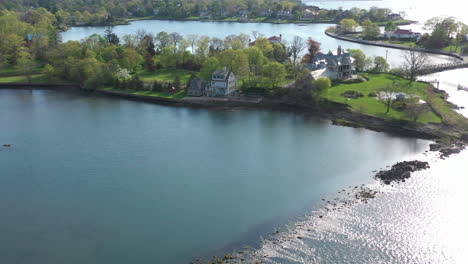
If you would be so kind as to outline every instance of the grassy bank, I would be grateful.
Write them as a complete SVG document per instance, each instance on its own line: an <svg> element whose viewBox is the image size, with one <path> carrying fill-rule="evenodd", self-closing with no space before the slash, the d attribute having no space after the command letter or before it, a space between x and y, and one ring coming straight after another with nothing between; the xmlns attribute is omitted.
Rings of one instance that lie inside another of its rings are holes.
<svg viewBox="0 0 468 264"><path fill-rule="evenodd" d="M63 85L73 84L73 82L63 80L53 79L48 78L48 76L44 74L35 74L31 76L31 79L30 84L65 84ZM29 83L28 79L24 76L18 76L0 77L0 83L25 83L23 84Z"/></svg>
<svg viewBox="0 0 468 264"><path fill-rule="evenodd" d="M146 71L146 70L138 72L139 76L140 77L142 81L147 82L158 81L173 82L178 77L183 84L187 84L190 79L190 78L195 72L186 71L184 70L166 69L162 69L154 72Z"/></svg>
<svg viewBox="0 0 468 264"><path fill-rule="evenodd" d="M409 47L424 48L424 46L418 44L414 41L410 40L385 40L381 42L395 45L400 45Z"/></svg>
<svg viewBox="0 0 468 264"><path fill-rule="evenodd" d="M173 94L169 93L162 92L142 91L129 90L125 90L110 88L106 88L102 90L105 90L131 94L147 96L148 96L171 99L181 99L185 97L186 95L186 91L184 90L179 91Z"/></svg>
<svg viewBox="0 0 468 264"><path fill-rule="evenodd" d="M351 108L359 112L388 119L405 120L411 120L411 118L404 112L390 108L390 110L387 114L387 107L384 102L375 97L368 97L369 93L377 93L389 85L391 85L395 82L399 82L403 86L401 92L408 94L412 94L420 96L422 100L426 101L431 97L436 95L427 95L427 88L430 86L426 83L418 82L409 83L408 80L388 74L369 74L366 76L370 79L366 82L358 83L339 83L324 91L320 94L325 98L332 101L346 104ZM442 122L442 118L433 111L429 111L424 113L418 118L418 122L427 123L431 122L438 123ZM355 99L347 99L341 95L347 91L354 91L362 93L365 96ZM454 111L446 107L443 111ZM437 101L446 105L445 101L441 102Z"/></svg>
<svg viewBox="0 0 468 264"><path fill-rule="evenodd" d="M26 77L24 76L10 76L8 77L0 77L0 83L28 83L28 81ZM44 75L43 74L40 74L36 75L32 75L31 78L31 83L44 83L47 81Z"/></svg>

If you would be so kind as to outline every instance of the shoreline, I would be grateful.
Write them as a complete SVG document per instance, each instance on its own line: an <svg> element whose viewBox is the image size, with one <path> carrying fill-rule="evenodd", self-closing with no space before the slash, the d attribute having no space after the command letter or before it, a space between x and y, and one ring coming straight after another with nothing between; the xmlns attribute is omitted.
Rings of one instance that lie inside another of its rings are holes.
<svg viewBox="0 0 468 264"><path fill-rule="evenodd" d="M358 128L364 128L378 132L383 132L400 136L434 140L445 138L468 140L468 136L454 127L445 125L442 123L433 123L425 124L403 120L389 120L379 117L360 113L352 110L345 104L329 101L325 101L319 105L309 104L299 104L285 101L266 98L257 103L234 100L204 100L202 101L188 98L180 99L174 99L134 94L122 92L99 89L94 92L103 95L117 97L138 101L181 107L194 107L212 109L230 109L237 108L274 110L305 113L312 114L332 122L332 124L337 125Z"/></svg>
<svg viewBox="0 0 468 264"><path fill-rule="evenodd" d="M282 100L277 100L269 98L265 98L258 102L251 102L236 100L229 100L229 98L218 100L200 100L188 98L176 99L134 94L116 91L100 89L93 91L86 91L79 89L76 85L20 84L7 84L1 83L0 89L43 90L60 90L62 89L79 91L83 93L94 93L100 96L123 98L129 100L163 105L177 107L186 107L212 109L216 110L233 109L257 109L293 112L306 114L310 114L329 121L334 125L344 126L356 128L363 128L378 132L382 132L397 136L409 137L437 141L448 139L450 141L463 141L468 142L468 135L463 131L458 130L457 127L446 125L442 123L431 123L425 124L404 120L390 120L375 116L365 114L354 111L345 104L330 101L326 100L317 105L312 103L308 104L299 104Z"/></svg>
<svg viewBox="0 0 468 264"><path fill-rule="evenodd" d="M314 21L309 20L303 21L298 20L280 19L276 19L266 18L262 20L250 20L248 19L244 21L240 20L233 20L231 21L223 19L212 19L190 18L176 18L154 17L136 17L134 18L125 18L119 21L111 23L94 24L84 25L73 25L67 26L67 28L74 27L110 27L122 25L128 25L133 22L137 21L152 20L171 21L186 22L190 22L194 21L199 22L208 22L231 23L255 23L278 24L317 24L326 24L337 25L337 21L330 20ZM398 22L394 25L401 26L410 25L418 22L414 20L406 20L408 21ZM387 22L376 22L380 25Z"/></svg>
<svg viewBox="0 0 468 264"><path fill-rule="evenodd" d="M341 40L346 41L367 45L377 46L387 48L406 50L415 51L432 54L443 55L455 58L461 61L465 61L466 58L458 54L444 51L440 50L422 48L414 47L410 47L402 45L383 43L372 41L362 40L341 35L330 32L325 31L324 33L329 37ZM468 68L468 65L464 66Z"/></svg>

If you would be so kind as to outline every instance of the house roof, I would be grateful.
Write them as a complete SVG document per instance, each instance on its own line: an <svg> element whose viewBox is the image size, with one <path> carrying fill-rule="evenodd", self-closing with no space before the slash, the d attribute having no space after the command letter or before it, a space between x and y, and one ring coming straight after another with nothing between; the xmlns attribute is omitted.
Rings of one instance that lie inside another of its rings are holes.
<svg viewBox="0 0 468 264"><path fill-rule="evenodd" d="M281 41L282 39L282 38L277 36L273 36L267 39L269 40L273 40L274 42L274 40Z"/></svg>
<svg viewBox="0 0 468 264"><path fill-rule="evenodd" d="M350 54L351 53L344 52L340 55L336 55L331 51L330 50L327 54L319 53L316 54L314 58L314 62L309 66L314 70L326 68L327 65L331 66L350 65L353 63L353 59Z"/></svg>
<svg viewBox="0 0 468 264"><path fill-rule="evenodd" d="M212 79L218 79L219 81L219 78L213 78L213 76L222 76L221 80L225 81L232 75L234 75L232 71L222 70L217 70L212 73Z"/></svg>
<svg viewBox="0 0 468 264"><path fill-rule="evenodd" d="M394 31L394 34L412 34L412 31L411 30L403 29L396 29L398 30Z"/></svg>

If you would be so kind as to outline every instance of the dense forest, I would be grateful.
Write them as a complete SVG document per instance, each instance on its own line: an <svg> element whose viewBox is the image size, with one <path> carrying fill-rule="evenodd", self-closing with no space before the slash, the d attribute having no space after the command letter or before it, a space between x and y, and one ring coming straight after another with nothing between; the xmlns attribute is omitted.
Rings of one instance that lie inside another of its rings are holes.
<svg viewBox="0 0 468 264"><path fill-rule="evenodd" d="M351 18L361 22L368 19L374 22L397 21L405 22L403 11L398 14L392 14L392 9L372 7L368 10L357 8L346 10L340 8L330 10L304 4L299 0L111 0L107 1L103 0L3 0L0 4L0 10L4 9L12 11L26 12L38 8L44 8L55 15L61 27L75 25L108 25L124 23L127 18L141 18L146 17L166 19L187 19L192 20L205 19L248 22L296 22L300 21L319 22L338 22L344 18Z"/></svg>
<svg viewBox="0 0 468 264"><path fill-rule="evenodd" d="M103 35L93 35L80 41L61 42L57 28L59 22L55 16L42 7L24 13L9 11L0 11L0 72L6 73L12 70L26 77L29 83L34 76L40 76L48 81L64 81L77 84L86 89L93 89L104 86L125 89L164 89L174 86L182 90L188 81L172 79L176 84L154 83L144 87L141 76L153 76L155 72L162 70L172 74L184 73L209 79L213 71L225 67L234 72L238 78L243 89L261 89L268 92L298 78L301 70L298 63L298 55L304 51L307 45L305 40L299 38L289 45L281 43L272 43L266 38L258 34L254 44L250 42L251 36L245 34L225 36L224 40L196 34L183 36L175 32L161 32L154 34L144 31L139 31L134 34L118 37L109 27Z"/></svg>
<svg viewBox="0 0 468 264"><path fill-rule="evenodd" d="M24 11L33 8L43 7L49 11L56 14L61 23L77 25L106 23L118 18L156 16L178 18L184 18L192 16L199 16L203 13L208 13L216 17L228 17L237 15L241 10L249 10L249 14L256 17L268 15L273 16L280 12L300 12L302 5L301 0L25 0L21 1L15 0L5 0L0 3L0 9L5 9L19 11ZM268 13L264 13L267 9Z"/></svg>

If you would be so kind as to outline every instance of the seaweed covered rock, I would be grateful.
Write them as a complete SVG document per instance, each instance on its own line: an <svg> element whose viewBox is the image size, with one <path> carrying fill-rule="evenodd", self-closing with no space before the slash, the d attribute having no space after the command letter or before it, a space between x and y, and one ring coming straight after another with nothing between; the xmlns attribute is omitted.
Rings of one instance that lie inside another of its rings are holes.
<svg viewBox="0 0 468 264"><path fill-rule="evenodd" d="M410 178L412 172L428 169L430 165L426 162L414 160L416 161L406 161L397 163L392 166L390 170L383 170L378 172L375 177L381 180L386 184L389 184L395 181L399 182L404 180Z"/></svg>

